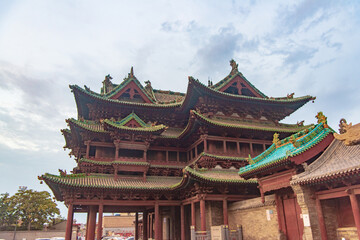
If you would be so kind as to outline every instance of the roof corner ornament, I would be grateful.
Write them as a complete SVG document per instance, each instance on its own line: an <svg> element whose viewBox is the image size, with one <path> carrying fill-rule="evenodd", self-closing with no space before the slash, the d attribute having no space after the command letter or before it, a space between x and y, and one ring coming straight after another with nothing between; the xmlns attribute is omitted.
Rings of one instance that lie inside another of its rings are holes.
<svg viewBox="0 0 360 240"><path fill-rule="evenodd" d="M347 124L347 121L343 118L342 118L339 125L340 129L339 130L340 134L334 133L334 137L339 140L344 142L345 145L350 146L360 144L360 124L351 125L353 124L351 123Z"/></svg>
<svg viewBox="0 0 360 240"><path fill-rule="evenodd" d="M301 122L297 121L297 126L300 126L298 127L304 126L304 120L300 121Z"/></svg>
<svg viewBox="0 0 360 240"><path fill-rule="evenodd" d="M113 85L111 81L111 79L113 79L109 73L107 76L106 74L104 81L101 83L103 83L103 87L101 93L103 95L107 94L109 92L113 89ZM90 88L88 88L88 91L90 91Z"/></svg>
<svg viewBox="0 0 360 240"><path fill-rule="evenodd" d="M342 118L341 120L340 118L339 128L340 126L339 131L339 133L342 134L346 133L348 128L352 127L352 123L347 124L347 123L346 119Z"/></svg>
<svg viewBox="0 0 360 240"><path fill-rule="evenodd" d="M320 111L320 112L317 113L316 117L318 120L317 122L318 124L323 123L324 127L327 128L329 127L327 123L327 117L323 114L324 113Z"/></svg>
<svg viewBox="0 0 360 240"><path fill-rule="evenodd" d="M276 148L277 147L280 145L279 134L278 133L274 133L273 137L273 141L272 141L274 145L275 143Z"/></svg>
<svg viewBox="0 0 360 240"><path fill-rule="evenodd" d="M295 93L290 93L292 94L287 94L287 98L289 99L293 99Z"/></svg>
<svg viewBox="0 0 360 240"><path fill-rule="evenodd" d="M129 74L128 75L129 78L134 78L134 75L133 66L132 66Z"/></svg>
<svg viewBox="0 0 360 240"><path fill-rule="evenodd" d="M250 165L256 164L255 163L255 162L252 158L250 154L249 153L247 160Z"/></svg>
<svg viewBox="0 0 360 240"><path fill-rule="evenodd" d="M230 61L230 65L232 68L230 75L231 73L232 75L238 73L239 72L238 69L238 65L234 59L231 59Z"/></svg>

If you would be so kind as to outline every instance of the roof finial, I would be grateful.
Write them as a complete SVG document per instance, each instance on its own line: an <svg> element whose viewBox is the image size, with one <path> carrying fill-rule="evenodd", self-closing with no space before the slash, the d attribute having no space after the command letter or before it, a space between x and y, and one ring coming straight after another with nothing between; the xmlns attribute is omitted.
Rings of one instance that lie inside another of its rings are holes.
<svg viewBox="0 0 360 240"><path fill-rule="evenodd" d="M130 77L134 77L134 74L133 67L132 65L130 73Z"/></svg>
<svg viewBox="0 0 360 240"><path fill-rule="evenodd" d="M232 68L231 73L229 74L233 74L238 73L238 65L234 59L231 59L230 61L230 65Z"/></svg>
<svg viewBox="0 0 360 240"><path fill-rule="evenodd" d="M320 111L320 112L317 113L316 117L318 120L317 122L318 124L323 123L324 127L327 128L328 128L327 121L327 117L323 114L324 113Z"/></svg>

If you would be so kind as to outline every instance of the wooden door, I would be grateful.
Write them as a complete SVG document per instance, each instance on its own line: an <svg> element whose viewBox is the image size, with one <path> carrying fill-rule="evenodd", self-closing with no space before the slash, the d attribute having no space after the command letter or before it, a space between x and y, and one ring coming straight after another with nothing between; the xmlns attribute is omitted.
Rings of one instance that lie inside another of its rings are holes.
<svg viewBox="0 0 360 240"><path fill-rule="evenodd" d="M296 197L288 197L290 198L283 199L284 217L285 222L287 239L290 240L300 240L302 239L303 229L304 228L302 219L300 217L301 211L299 205L298 205Z"/></svg>

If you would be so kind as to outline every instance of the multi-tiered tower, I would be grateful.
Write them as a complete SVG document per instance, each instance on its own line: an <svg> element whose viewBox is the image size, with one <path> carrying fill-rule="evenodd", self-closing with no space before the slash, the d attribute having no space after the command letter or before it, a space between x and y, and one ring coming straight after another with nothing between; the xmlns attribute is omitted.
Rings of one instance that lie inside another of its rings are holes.
<svg viewBox="0 0 360 240"><path fill-rule="evenodd" d="M247 158L257 156L272 144L274 133L278 133L280 138L285 138L308 127L301 123L293 124L278 123L309 101L314 100L312 96L294 98L292 93L282 98L268 97L251 84L238 70L238 65L232 60L230 74L214 85L209 81L207 86L189 76L187 94L153 89L149 80L144 87L135 76L132 67L128 76L119 85L113 84L110 75L106 76L100 93L74 85L70 86L77 104L78 118L66 120L70 128L62 130L66 143L65 147L71 150L70 154L74 156L77 164L71 175L61 171L61 176L46 174L39 177L48 184L59 201L64 201L69 209L68 219L72 219L74 211L88 212L88 222L87 239L95 239L96 212L102 217L103 212L143 212L143 231L137 235L146 238L162 239L162 235L166 234L167 239L185 239L194 230L206 231L212 225L228 225L227 206L230 202L258 196L257 182L253 180L245 180L239 177L238 169L248 164ZM101 238L102 233L100 216L97 233L97 239ZM70 236L71 221L68 221L67 240Z"/></svg>

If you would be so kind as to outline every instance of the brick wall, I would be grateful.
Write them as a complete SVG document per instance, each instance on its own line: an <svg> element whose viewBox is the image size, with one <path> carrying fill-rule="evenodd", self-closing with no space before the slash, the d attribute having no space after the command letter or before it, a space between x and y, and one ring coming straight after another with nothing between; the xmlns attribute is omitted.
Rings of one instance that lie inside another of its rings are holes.
<svg viewBox="0 0 360 240"><path fill-rule="evenodd" d="M327 200L321 200L322 211L323 213L326 230L328 239L337 239L337 228L338 226L337 221L336 204L336 200L334 199L329 199Z"/></svg>
<svg viewBox="0 0 360 240"><path fill-rule="evenodd" d="M244 239L249 240L274 240L278 239L278 225L274 194L270 196L266 196L265 204L262 205L261 198L256 198L248 200L236 202L229 205L229 225L230 229L236 229L236 225L242 225L243 231L243 235ZM267 218L266 210L272 211L269 221Z"/></svg>
<svg viewBox="0 0 360 240"><path fill-rule="evenodd" d="M357 231L356 227L345 227L343 228L338 228L337 231L337 238L328 238L331 239L340 239L345 238L347 240L357 240L358 238Z"/></svg>

